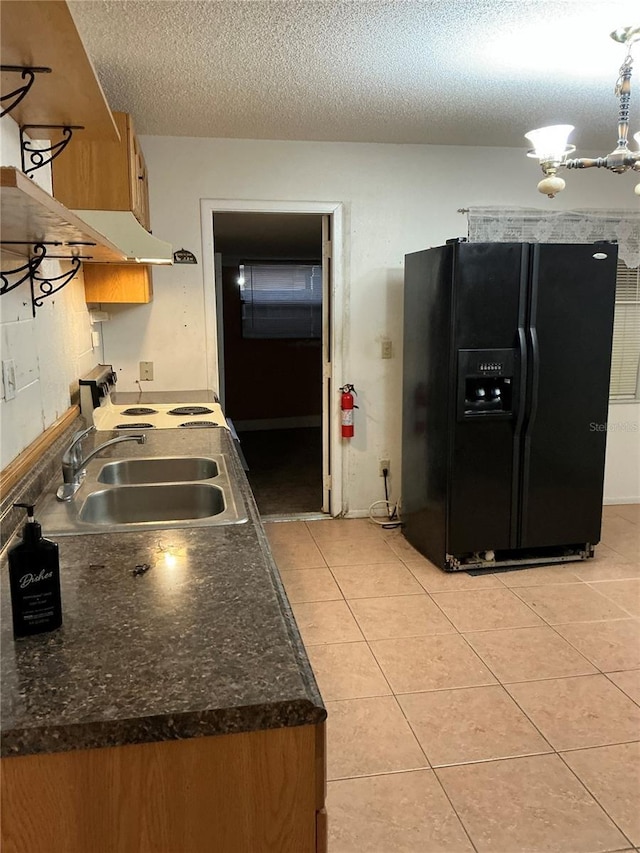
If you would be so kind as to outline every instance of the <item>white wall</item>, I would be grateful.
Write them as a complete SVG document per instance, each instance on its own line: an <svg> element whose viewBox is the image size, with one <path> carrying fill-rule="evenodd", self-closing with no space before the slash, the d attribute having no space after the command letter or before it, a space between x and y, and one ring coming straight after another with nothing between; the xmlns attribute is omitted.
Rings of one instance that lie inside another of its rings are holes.
<svg viewBox="0 0 640 853"><path fill-rule="evenodd" d="M89 317L85 303L82 276L80 272L60 293L46 300L33 319L29 283L25 283L0 298L0 347L2 360L14 359L17 385L15 399L6 400L4 385L0 402L0 467L3 468L69 408L71 390L77 387L77 378L87 372L100 360L92 348ZM8 116L3 118L0 128L1 164L20 167L19 131L15 122ZM44 274L55 276L68 270L68 264L52 260L44 262L41 268ZM51 185L49 168L45 167L34 174L34 180L50 193ZM2 270L8 270L24 264L24 259L2 254ZM61 156L70 156L69 149Z"/></svg>
<svg viewBox="0 0 640 853"><path fill-rule="evenodd" d="M568 208L633 208L632 179L597 172L569 173L567 191L551 203L536 193L537 169L520 150L442 147L144 137L142 142L150 173L151 214L155 232L175 245L196 251L200 265L154 269L155 299L149 306L108 306L112 319L103 325L105 352L93 349L81 275L41 308L33 320L27 282L0 301L0 338L2 359L15 359L18 395L12 401L0 400L1 460L2 468L66 410L78 378L100 361L112 362L118 370L121 390L135 389L139 360L154 360L155 380L144 388L171 389L198 388L207 386L203 271L199 200L203 198L343 202L345 215L346 301L344 312L343 380L353 382L359 393L356 436L344 450L345 506L352 512L362 511L382 494L377 459L391 458L391 489L399 493L400 445L402 290L404 254L465 234L466 220L456 209L478 204ZM611 405L607 457L604 498L611 502L640 500L639 405ZM0 124L1 165L20 165L18 128L9 116ZM384 336L393 339L394 358L381 361L379 341ZM35 173L35 181L50 190L49 169ZM55 276L68 267L50 260L43 269ZM15 260L3 255L3 269L14 267ZM72 146L61 156L72 156Z"/></svg>
<svg viewBox="0 0 640 853"><path fill-rule="evenodd" d="M613 403L609 406L604 491L605 503L615 504L640 502L640 422L640 403Z"/></svg>
<svg viewBox="0 0 640 853"><path fill-rule="evenodd" d="M343 451L345 509L356 513L383 496L377 459L391 459L391 490L399 493L403 255L466 234L466 219L456 209L476 205L496 205L568 208L633 208L635 198L629 177L592 172L567 175L567 191L551 203L536 192L539 171L522 150L431 146L288 142L220 139L145 137L141 139L150 175L151 216L154 232L177 248L184 247L196 253L199 265L154 269L154 301L148 305L107 307L113 319L103 324L104 360L118 368L120 390L135 390L139 360L153 360L155 381L144 385L145 390L198 388L207 386L204 293L203 273L199 199L225 199L343 202L345 217L345 281L343 380L354 383L359 395L355 437ZM621 465L608 465L608 493L624 499L630 486L615 473ZM609 434L609 458L617 460L628 452L625 432ZM394 358L380 360L380 338L393 340Z"/></svg>

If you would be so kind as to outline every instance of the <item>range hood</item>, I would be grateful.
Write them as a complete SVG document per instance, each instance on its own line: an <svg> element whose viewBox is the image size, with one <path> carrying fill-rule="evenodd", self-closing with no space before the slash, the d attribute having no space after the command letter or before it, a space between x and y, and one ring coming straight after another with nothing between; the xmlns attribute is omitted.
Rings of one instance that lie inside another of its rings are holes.
<svg viewBox="0 0 640 853"><path fill-rule="evenodd" d="M73 212L84 221L102 234L126 255L126 262L133 262L151 264L173 264L173 251L170 243L160 240L147 232L131 211L76 210Z"/></svg>

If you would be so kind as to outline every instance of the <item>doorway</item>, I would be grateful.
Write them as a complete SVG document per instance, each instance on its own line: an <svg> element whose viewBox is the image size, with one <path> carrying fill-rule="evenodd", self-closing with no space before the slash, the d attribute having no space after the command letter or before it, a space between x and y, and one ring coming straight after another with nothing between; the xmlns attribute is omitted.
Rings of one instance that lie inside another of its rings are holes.
<svg viewBox="0 0 640 853"><path fill-rule="evenodd" d="M238 434L248 469L247 474L261 514L269 518L306 516L319 513L342 514L341 457L334 450L339 432L339 395L332 393L342 368L336 357L341 351L342 329L342 252L335 258L335 240L341 241L342 213L340 204L292 202L241 202L206 200L201 201L207 356L211 386L218 389L226 412ZM285 276L285 284L273 285L282 272Z"/></svg>

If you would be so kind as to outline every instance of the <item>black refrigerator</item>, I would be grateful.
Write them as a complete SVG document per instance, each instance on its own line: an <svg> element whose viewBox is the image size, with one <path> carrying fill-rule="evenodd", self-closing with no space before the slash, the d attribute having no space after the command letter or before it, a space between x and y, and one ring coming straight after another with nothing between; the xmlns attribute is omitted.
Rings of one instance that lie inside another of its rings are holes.
<svg viewBox="0 0 640 853"><path fill-rule="evenodd" d="M551 563L589 558L600 537L617 256L617 246L608 243L582 244L470 243L450 240L446 245L405 255L402 465L402 519L405 538L437 566L449 571Z"/></svg>

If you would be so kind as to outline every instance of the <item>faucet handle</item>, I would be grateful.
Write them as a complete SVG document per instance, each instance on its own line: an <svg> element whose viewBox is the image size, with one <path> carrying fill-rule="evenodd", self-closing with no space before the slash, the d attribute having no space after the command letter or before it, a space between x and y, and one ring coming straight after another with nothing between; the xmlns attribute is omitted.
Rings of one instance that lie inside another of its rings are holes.
<svg viewBox="0 0 640 853"><path fill-rule="evenodd" d="M72 461L77 459L82 440L89 434L96 430L95 424L84 429L77 431L74 435L69 446L63 455L63 461Z"/></svg>
<svg viewBox="0 0 640 853"><path fill-rule="evenodd" d="M92 425L84 429L78 431L73 435L72 444L84 437L88 434L96 430L96 426L92 424Z"/></svg>

